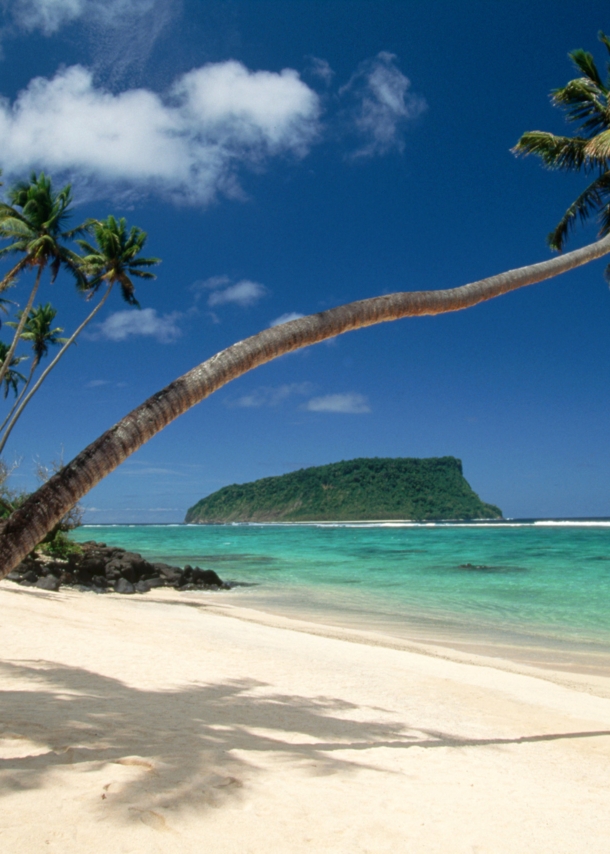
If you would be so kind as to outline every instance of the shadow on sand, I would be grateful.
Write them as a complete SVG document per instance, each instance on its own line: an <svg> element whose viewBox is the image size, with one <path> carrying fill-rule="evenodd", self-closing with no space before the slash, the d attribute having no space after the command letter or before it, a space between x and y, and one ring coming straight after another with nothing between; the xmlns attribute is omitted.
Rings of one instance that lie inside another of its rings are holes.
<svg viewBox="0 0 610 854"><path fill-rule="evenodd" d="M610 735L610 730L529 735L519 738L468 739L442 732L411 729L403 722L355 721L348 716L358 708L337 698L290 696L270 692L268 686L250 679L232 680L211 684L193 684L179 689L162 691L142 690L87 670L40 662L0 663L0 675L6 686L16 679L28 689L0 691L0 737L4 746L13 744L12 757L0 759L0 776L3 792L42 787L50 774L63 765L79 771L109 770L118 766L136 766L113 792L113 802L143 810L153 804L170 809L182 806L221 806L229 799L241 797L243 785L256 773L258 755L279 763L299 766L305 774L316 776L376 767L374 748L471 748ZM359 751L358 758L343 751Z"/></svg>

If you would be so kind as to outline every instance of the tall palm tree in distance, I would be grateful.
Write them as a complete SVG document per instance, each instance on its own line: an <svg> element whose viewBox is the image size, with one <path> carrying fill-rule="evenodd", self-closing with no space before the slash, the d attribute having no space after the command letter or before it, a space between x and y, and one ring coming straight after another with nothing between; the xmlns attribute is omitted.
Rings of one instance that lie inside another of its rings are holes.
<svg viewBox="0 0 610 854"><path fill-rule="evenodd" d="M89 276L88 288L94 293L103 283L110 289L118 283L123 299L130 305L140 307L135 296L135 288L131 277L146 279L155 279L156 275L142 268L154 266L160 263L160 258L139 258L147 239L147 233L133 225L128 232L125 218L118 219L109 215L105 221L89 220L86 225L92 231L97 245L95 246L83 239L75 240L84 254L81 259L81 267Z"/></svg>
<svg viewBox="0 0 610 854"><path fill-rule="evenodd" d="M63 344L68 340L59 336L63 329L59 327L52 327L57 311L49 302L32 309L26 321L21 334L21 339L30 343L33 351L33 356L28 375L23 387L13 406L0 426L0 432L8 422L19 405L30 384L34 374L43 358L48 354L49 347ZM17 327L19 323L12 321L8 321L7 326ZM17 316L20 321L22 312L18 312Z"/></svg>
<svg viewBox="0 0 610 854"><path fill-rule="evenodd" d="M32 174L29 182L20 182L10 189L8 195L9 202L0 202L0 239L9 239L9 245L0 250L0 257L19 253L23 256L0 283L0 291L13 283L17 275L25 268L36 268L36 278L7 354L0 368L0 384L8 369L39 287L43 270L49 266L51 282L55 281L60 270L64 267L73 275L79 288L86 291L88 283L78 255L62 242L83 231L82 226L70 231L64 230L72 198L69 184L57 192L53 191L51 180L42 172Z"/></svg>
<svg viewBox="0 0 610 854"><path fill-rule="evenodd" d="M562 251L570 233L579 220L584 221L597 214L600 226L599 237L610 234L610 63L606 63L608 75L604 83L592 55L579 48L568 54L581 76L569 81L566 85L551 92L551 103L565 111L567 121L578 126L575 136L561 136L542 131L531 131L523 134L513 149L514 153L527 156L533 154L539 157L547 168L570 171L581 171L586 174L595 175L594 179L569 207L555 228L548 236L548 243L553 250ZM598 37L610 55L610 39L601 31Z"/></svg>
<svg viewBox="0 0 610 854"><path fill-rule="evenodd" d="M4 375L2 382L4 386L4 399L8 396L9 390L12 388L16 396L18 394L18 382L26 382L26 377L15 369L18 364L28 358L25 356L13 356L10 361L10 365ZM5 360L9 350L9 345L0 341L0 359Z"/></svg>
<svg viewBox="0 0 610 854"><path fill-rule="evenodd" d="M131 305L139 307L135 294L135 287L131 277L150 280L157 277L143 268L160 264L160 259L138 257L147 240L147 233L135 226L127 229L126 219L110 216L104 221L90 220L84 225L94 234L96 247L83 239L75 241L85 254L77 259L82 274L87 276L88 299L90 298L105 284L106 288L102 297L91 312L68 339L62 339L63 347L40 375L31 390L19 400L11 413L12 417L0 440L0 454L3 450L18 419L33 396L70 346L100 310L108 298L114 285L118 284L124 299Z"/></svg>

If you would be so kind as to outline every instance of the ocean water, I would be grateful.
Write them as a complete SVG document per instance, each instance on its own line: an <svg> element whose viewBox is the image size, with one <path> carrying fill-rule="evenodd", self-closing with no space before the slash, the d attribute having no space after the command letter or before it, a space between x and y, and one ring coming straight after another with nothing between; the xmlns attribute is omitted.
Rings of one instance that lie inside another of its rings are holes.
<svg viewBox="0 0 610 854"><path fill-rule="evenodd" d="M144 557L182 566L188 564L215 569L223 579L244 585L214 595L229 603L331 623L443 643L502 645L530 651L534 658L551 649L556 658L574 659L574 655L610 662L610 520L582 522L516 522L456 524L402 524L247 525L209 526L166 525L84 526L74 533L79 541L92 539L141 553Z"/></svg>

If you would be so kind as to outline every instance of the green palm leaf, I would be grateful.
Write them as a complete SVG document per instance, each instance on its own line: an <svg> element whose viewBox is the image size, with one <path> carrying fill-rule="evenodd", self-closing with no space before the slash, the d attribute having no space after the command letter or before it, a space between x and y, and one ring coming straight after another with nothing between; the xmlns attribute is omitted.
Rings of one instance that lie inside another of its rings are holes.
<svg viewBox="0 0 610 854"><path fill-rule="evenodd" d="M578 197L570 206L548 238L549 245L558 252L563 249L571 231L579 221L584 222L594 215L598 215L601 227L600 237L610 233L610 109L608 84L603 83L592 54L580 49L569 53L570 58L582 76L569 82L564 87L551 91L552 104L565 112L567 120L579 124L578 134L574 137L560 136L540 131L533 131L523 134L513 149L514 154L526 156L532 154L539 157L545 167L558 170L579 171L586 173L597 172L598 176ZM600 31L599 38L610 54L610 40Z"/></svg>
<svg viewBox="0 0 610 854"><path fill-rule="evenodd" d="M606 172L588 186L585 190L570 206L554 230L548 237L549 246L556 251L562 251L570 232L579 220L584 223L592 215L608 207L610 200L610 173ZM599 236L604 236L608 231L602 231Z"/></svg>

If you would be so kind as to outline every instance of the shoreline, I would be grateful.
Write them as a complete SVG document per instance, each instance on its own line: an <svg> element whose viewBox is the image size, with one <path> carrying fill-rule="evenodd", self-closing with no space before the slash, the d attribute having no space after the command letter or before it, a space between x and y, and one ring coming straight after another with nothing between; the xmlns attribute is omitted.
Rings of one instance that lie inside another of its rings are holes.
<svg viewBox="0 0 610 854"><path fill-rule="evenodd" d="M0 705L0 778L6 806L0 817L0 839L11 854L42 850L79 854L83 851L184 854L281 851L285 854L409 851L414 853L492 851L498 854L570 854L577 850L606 854L610 829L610 794L606 783L610 749L610 678L538 669L522 664L390 638L380 633L329 626L226 604L215 594L180 594L167 588L137 597L42 591L1 582L0 586L2 698Z"/></svg>
<svg viewBox="0 0 610 854"><path fill-rule="evenodd" d="M183 591L160 587L141 595L126 596L111 591L101 594L64 587L60 591L40 594L76 602L83 596L93 600L128 602L136 606L175 606L198 610L207 614L256 625L367 646L399 651L477 666L491 667L507 672L532 675L565 685L587 684L590 679L606 696L610 697L610 656L605 648L593 652L580 650L570 641L560 642L555 646L540 642L536 644L501 642L495 634L465 637L461 631L459 637L451 633L452 626L443 622L441 632L405 626L402 632L396 632L397 622L381 624L373 619L367 622L365 614L348 621L340 610L323 612L261 602L249 603L228 601L229 594L232 598L241 594L239 586L229 591L219 590ZM39 595L37 588L20 586L0 580L0 593L4 590L32 591Z"/></svg>

